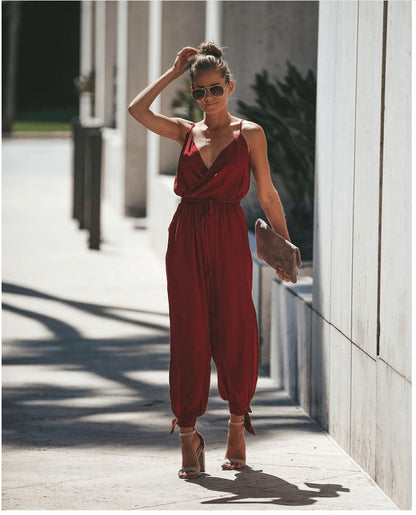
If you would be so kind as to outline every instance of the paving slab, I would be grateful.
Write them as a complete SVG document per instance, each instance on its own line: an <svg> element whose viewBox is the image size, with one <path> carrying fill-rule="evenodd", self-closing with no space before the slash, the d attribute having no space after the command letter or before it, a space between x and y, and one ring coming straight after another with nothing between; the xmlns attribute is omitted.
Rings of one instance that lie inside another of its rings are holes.
<svg viewBox="0 0 416 515"><path fill-rule="evenodd" d="M103 243L100 251L87 250L87 235L71 217L71 139L3 140L3 286L2 291L3 381L3 510L378 510L398 510L395 505L374 482L313 420L267 377L261 376L252 406L256 436L247 435L247 467L241 471L222 471L220 467L225 449L227 429L227 407L217 394L215 369L213 370L209 406L197 426L207 439L206 473L196 480L181 480L176 477L180 462L178 434L169 435L171 418L168 381L169 347L169 323L164 264L153 254L146 229L146 220L123 219L103 204Z"/></svg>

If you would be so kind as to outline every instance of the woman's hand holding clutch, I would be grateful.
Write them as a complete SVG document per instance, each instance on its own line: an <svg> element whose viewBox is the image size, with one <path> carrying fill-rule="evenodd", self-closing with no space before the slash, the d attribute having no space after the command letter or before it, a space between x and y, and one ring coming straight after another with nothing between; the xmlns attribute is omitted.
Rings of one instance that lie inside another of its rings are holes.
<svg viewBox="0 0 416 515"><path fill-rule="evenodd" d="M276 273L280 279L284 280L288 282L290 282L290 278L288 276L280 266L278 266L276 270Z"/></svg>

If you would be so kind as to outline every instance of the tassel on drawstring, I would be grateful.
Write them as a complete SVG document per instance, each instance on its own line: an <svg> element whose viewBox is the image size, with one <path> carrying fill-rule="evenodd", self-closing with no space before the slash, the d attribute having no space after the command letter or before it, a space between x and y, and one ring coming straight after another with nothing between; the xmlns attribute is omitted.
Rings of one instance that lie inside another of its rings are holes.
<svg viewBox="0 0 416 515"><path fill-rule="evenodd" d="M178 418L174 418L172 421L171 430L170 428L170 433L171 435L174 431L175 427L177 424L179 419Z"/></svg>
<svg viewBox="0 0 416 515"><path fill-rule="evenodd" d="M246 430L250 433L254 435L256 434L253 427L252 428L251 420L249 414L251 411L250 407L248 407L248 409L246 413L244 413L244 425Z"/></svg>

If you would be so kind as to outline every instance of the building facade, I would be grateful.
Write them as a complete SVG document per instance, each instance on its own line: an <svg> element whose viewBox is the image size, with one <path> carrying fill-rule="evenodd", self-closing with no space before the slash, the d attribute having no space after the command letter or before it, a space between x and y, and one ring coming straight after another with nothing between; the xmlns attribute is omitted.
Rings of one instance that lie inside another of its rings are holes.
<svg viewBox="0 0 416 515"><path fill-rule="evenodd" d="M311 413L402 509L411 508L411 127L411 1L372 2L321 2L319 16L317 119L316 141L315 224L311 353Z"/></svg>
<svg viewBox="0 0 416 515"><path fill-rule="evenodd" d="M270 326L270 370L277 383L337 441L401 509L410 509L412 500L411 431L412 382L411 371L411 119L411 1L348 2L320 2L318 50L313 277L302 277L297 285L284 285L278 280L273 280L267 267L255 259L255 272L261 324Z"/></svg>

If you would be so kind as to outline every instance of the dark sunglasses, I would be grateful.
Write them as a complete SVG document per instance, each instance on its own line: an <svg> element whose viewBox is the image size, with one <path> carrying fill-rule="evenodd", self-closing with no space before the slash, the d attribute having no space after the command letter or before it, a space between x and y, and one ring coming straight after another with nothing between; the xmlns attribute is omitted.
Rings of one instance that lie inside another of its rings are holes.
<svg viewBox="0 0 416 515"><path fill-rule="evenodd" d="M224 95L224 87L220 85L214 85L206 88L200 88L192 90L192 97L197 101L204 99L207 93L208 90L212 96L218 98Z"/></svg>

